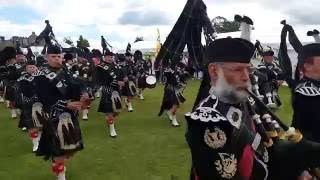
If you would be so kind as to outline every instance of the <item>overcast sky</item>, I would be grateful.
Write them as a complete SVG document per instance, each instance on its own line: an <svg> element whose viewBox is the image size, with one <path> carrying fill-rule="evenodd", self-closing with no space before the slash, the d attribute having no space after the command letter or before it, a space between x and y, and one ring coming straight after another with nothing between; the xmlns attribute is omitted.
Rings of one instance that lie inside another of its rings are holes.
<svg viewBox="0 0 320 180"><path fill-rule="evenodd" d="M65 37L71 37L74 43L81 34L90 41L91 47L100 48L100 36L103 35L109 43L119 49L125 49L128 42L133 42L136 36L143 36L146 41L133 44L133 48L154 47L157 36L157 28L160 28L161 38L163 42L173 26L181 12L187 0L88 0L0 0L0 35L9 38L14 35L23 36L29 36L33 30L38 34L42 31L45 25L44 20L49 19L57 38L61 40ZM287 19L288 23L292 24L296 30L299 37L302 41L312 41L312 38L306 36L307 30L320 29L320 0L307 0L307 1L295 0L285 1L273 0L203 0L207 6L210 19L216 16L223 16L232 21L234 14L247 15L253 19L255 30L253 36L263 42L278 42L280 38L280 32L282 27L279 22L283 19Z"/></svg>

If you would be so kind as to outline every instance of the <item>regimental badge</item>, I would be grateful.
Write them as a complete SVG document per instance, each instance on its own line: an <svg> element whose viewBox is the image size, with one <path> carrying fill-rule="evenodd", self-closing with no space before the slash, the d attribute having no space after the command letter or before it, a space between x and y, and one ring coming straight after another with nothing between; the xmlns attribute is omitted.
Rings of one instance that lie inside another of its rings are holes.
<svg viewBox="0 0 320 180"><path fill-rule="evenodd" d="M47 73L46 77L51 80L55 78L56 78L57 74L56 76L56 73L52 72L48 74Z"/></svg>
<svg viewBox="0 0 320 180"><path fill-rule="evenodd" d="M237 169L237 159L236 159L234 154L220 153L218 153L220 158L220 160L216 160L215 163L217 172L218 171L222 178L229 179L230 179L235 176Z"/></svg>
<svg viewBox="0 0 320 180"><path fill-rule="evenodd" d="M239 129L239 128L241 124L242 114L241 110L234 107L230 107L228 112L226 116L230 123L238 129Z"/></svg>
<svg viewBox="0 0 320 180"><path fill-rule="evenodd" d="M208 129L205 130L204 139L205 143L211 148L216 149L221 148L226 144L227 138L225 132L218 128L214 128L214 131L212 132Z"/></svg>

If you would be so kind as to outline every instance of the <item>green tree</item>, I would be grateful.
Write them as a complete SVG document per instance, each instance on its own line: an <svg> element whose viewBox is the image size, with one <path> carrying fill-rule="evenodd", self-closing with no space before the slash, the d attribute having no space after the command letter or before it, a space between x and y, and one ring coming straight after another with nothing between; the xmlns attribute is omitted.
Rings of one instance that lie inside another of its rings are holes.
<svg viewBox="0 0 320 180"><path fill-rule="evenodd" d="M221 16L218 16L214 18L211 22L212 22L217 33L223 33L239 31L240 25L238 22L232 21L227 20L226 18Z"/></svg>
<svg viewBox="0 0 320 180"><path fill-rule="evenodd" d="M83 48L87 48L91 46L90 45L87 39L83 38L82 34L81 36L80 34L79 40L77 42L77 47Z"/></svg>

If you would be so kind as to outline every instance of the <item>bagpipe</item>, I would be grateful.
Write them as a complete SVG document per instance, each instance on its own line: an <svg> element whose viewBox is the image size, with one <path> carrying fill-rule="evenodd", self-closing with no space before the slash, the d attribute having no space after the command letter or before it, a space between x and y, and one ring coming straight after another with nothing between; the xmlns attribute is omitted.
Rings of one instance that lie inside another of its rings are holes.
<svg viewBox="0 0 320 180"><path fill-rule="evenodd" d="M270 160L268 165L269 175L269 179L275 180L279 179L295 179L305 170L312 168L320 167L320 143L313 142L303 138L303 135L297 130L292 127L289 127L278 117L251 91L247 90L249 97L248 105L250 114L253 120L256 125L257 132L261 135L264 145L267 149L269 153Z"/></svg>

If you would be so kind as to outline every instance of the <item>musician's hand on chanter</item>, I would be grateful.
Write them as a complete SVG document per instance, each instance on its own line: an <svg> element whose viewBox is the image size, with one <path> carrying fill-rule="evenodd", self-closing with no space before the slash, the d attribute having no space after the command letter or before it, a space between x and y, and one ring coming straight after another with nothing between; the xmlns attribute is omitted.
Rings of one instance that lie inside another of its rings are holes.
<svg viewBox="0 0 320 180"><path fill-rule="evenodd" d="M83 103L82 108L83 109L87 109L87 107L91 104L92 100L89 96L88 93L85 93L81 95L80 102L82 102Z"/></svg>
<svg viewBox="0 0 320 180"><path fill-rule="evenodd" d="M126 84L122 81L118 81L118 85L122 87L123 86Z"/></svg>

